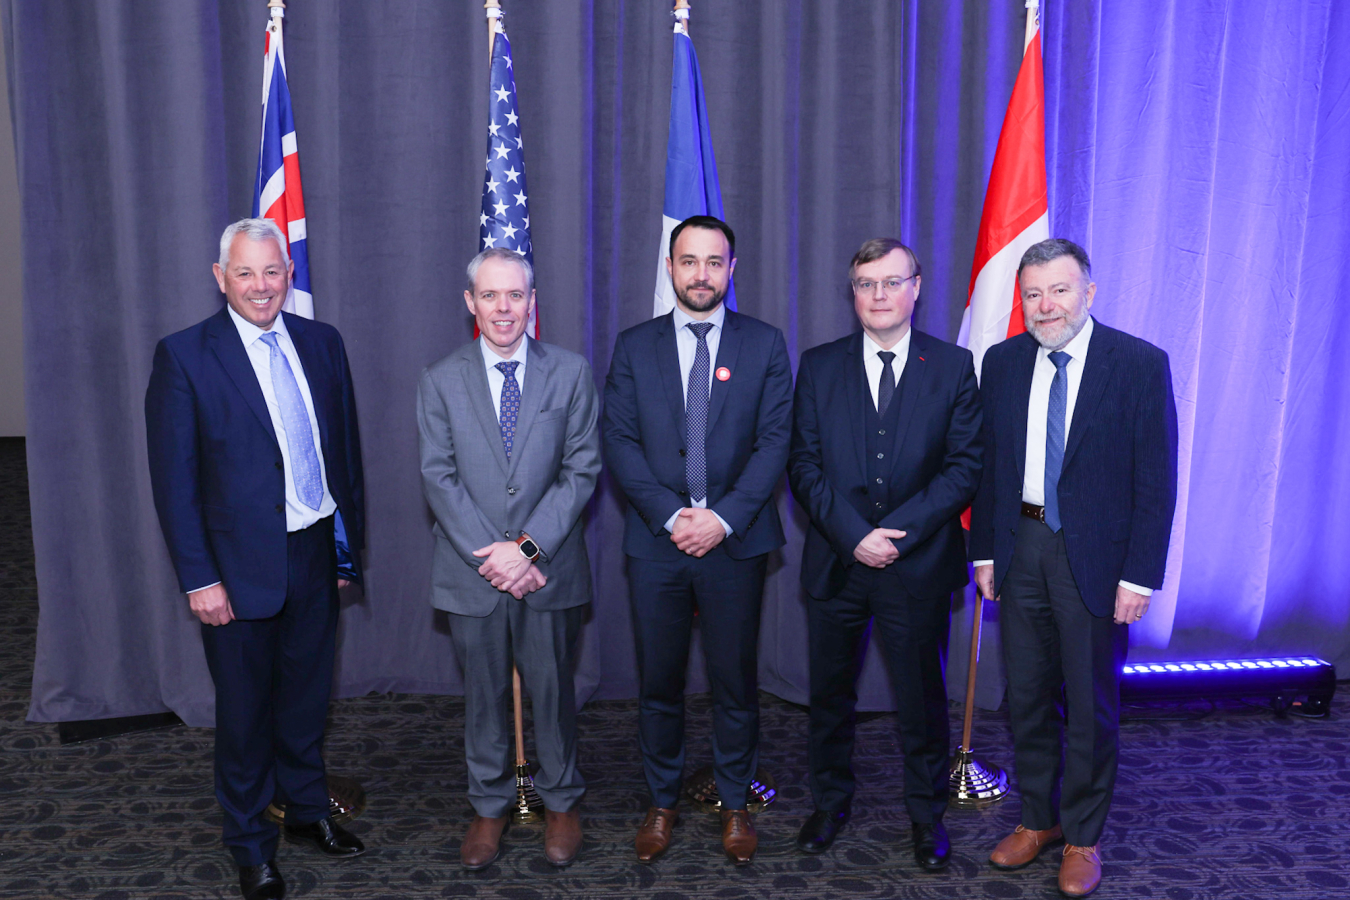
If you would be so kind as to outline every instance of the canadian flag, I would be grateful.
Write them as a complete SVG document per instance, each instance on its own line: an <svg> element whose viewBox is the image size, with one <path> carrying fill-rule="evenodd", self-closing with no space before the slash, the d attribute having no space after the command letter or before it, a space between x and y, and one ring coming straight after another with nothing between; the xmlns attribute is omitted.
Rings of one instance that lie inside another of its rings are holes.
<svg viewBox="0 0 1350 900"><path fill-rule="evenodd" d="M1017 282L1017 266L1027 247L1049 238L1048 197L1045 157L1045 109L1042 60L1038 18L1038 0L1028 0L1024 55L1001 131L989 179L972 268L971 283L958 343L972 350L976 375L980 376L983 357L989 346L1025 331Z"/></svg>

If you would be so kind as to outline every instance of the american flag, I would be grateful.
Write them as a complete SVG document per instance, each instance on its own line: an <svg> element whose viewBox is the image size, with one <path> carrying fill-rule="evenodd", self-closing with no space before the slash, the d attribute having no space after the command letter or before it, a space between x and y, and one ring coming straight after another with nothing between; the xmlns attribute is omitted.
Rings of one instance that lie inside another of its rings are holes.
<svg viewBox="0 0 1350 900"><path fill-rule="evenodd" d="M510 44L504 29L495 34L491 63L486 171L480 217L480 249L502 247L517 251L533 264L528 200L523 158L523 143L519 121ZM538 338L538 318L535 310L527 327L533 337Z"/></svg>
<svg viewBox="0 0 1350 900"><path fill-rule="evenodd" d="M262 108L262 128L252 216L272 219L288 237L290 254L295 264L293 283L282 309L311 319L314 315L307 249L307 232L294 122L286 74L283 47L282 9L273 7L266 31Z"/></svg>

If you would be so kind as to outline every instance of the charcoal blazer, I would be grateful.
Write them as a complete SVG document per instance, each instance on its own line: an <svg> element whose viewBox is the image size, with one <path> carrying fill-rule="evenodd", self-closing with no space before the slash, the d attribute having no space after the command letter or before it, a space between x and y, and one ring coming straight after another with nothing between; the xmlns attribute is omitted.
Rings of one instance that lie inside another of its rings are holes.
<svg viewBox="0 0 1350 900"><path fill-rule="evenodd" d="M1177 419L1167 353L1145 341L1095 321L1067 439L1058 489L1059 509L1070 568L1085 605L1097 617L1114 613L1116 587L1121 580L1156 589L1162 586L1176 496ZM1027 333L990 347L983 364L985 471L972 508L971 560L993 559L996 596L1011 563L1021 506L1029 400L1038 343Z"/></svg>
<svg viewBox="0 0 1350 900"><path fill-rule="evenodd" d="M524 598L527 605L537 610L560 610L590 603L592 584L581 515L594 490L601 465L597 392L589 363L583 357L559 347L529 339L528 354L512 457L507 460L479 343L470 342L426 369L418 385L417 408L424 493L435 519L431 601L435 607L461 616L488 616L504 595L477 573L483 560L473 556L474 550L527 532L544 554L536 563L549 582Z"/></svg>
<svg viewBox="0 0 1350 900"><path fill-rule="evenodd" d="M236 618L261 619L275 615L285 602L288 583L284 472L281 452L261 387L227 306L220 313L158 342L146 399L147 445L155 504L181 589L185 592L223 582ZM342 338L331 325L282 312L285 325L301 361L313 400L328 487L341 515L355 563L364 535L362 463L352 382Z"/></svg>
<svg viewBox="0 0 1350 900"><path fill-rule="evenodd" d="M786 464L791 424L792 384L791 365L780 329L727 309L713 372L725 369L730 377L712 379L707 436L707 505L734 530L721 545L732 559L746 559L772 551L786 543L781 522L772 497ZM665 530L665 524L680 508L690 506L685 462L684 399L672 313L625 330L618 338L605 389L604 434L606 460L629 501L622 549L627 555L644 559L675 559L683 556Z"/></svg>
<svg viewBox="0 0 1350 900"><path fill-rule="evenodd" d="M888 437L892 496L897 502L875 526L868 492L865 425L872 397L864 372L862 332L808 350L801 358L796 386L789 477L794 497L808 512L811 522L802 551L801 584L813 598L824 600L838 595L845 585L858 543L877 526L907 531L906 537L894 542L900 555L893 567L909 591L916 596L943 596L968 582L965 543L959 517L974 495L982 466L981 405L970 352L916 330L912 332L908 358L892 402L899 404L897 433Z"/></svg>

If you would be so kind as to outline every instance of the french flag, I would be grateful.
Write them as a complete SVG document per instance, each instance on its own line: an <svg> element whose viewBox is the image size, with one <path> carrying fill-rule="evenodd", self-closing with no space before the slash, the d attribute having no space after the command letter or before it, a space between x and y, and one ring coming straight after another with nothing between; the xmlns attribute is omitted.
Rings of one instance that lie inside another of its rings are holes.
<svg viewBox="0 0 1350 900"><path fill-rule="evenodd" d="M1037 0L1029 0L1023 58L1003 124L990 175L978 235L967 305L957 343L972 350L977 378L981 372L983 356L990 346L1025 331L1017 280L1017 267L1024 252L1032 245L1049 238L1047 180L1045 158L1045 102Z"/></svg>
<svg viewBox="0 0 1350 900"><path fill-rule="evenodd" d="M282 8L272 8L266 35L262 106L262 125L258 167L254 194L252 216L272 219L288 237L290 254L295 266L292 286L283 310L312 319L314 314L307 250L306 222L292 106L287 83L283 47Z"/></svg>

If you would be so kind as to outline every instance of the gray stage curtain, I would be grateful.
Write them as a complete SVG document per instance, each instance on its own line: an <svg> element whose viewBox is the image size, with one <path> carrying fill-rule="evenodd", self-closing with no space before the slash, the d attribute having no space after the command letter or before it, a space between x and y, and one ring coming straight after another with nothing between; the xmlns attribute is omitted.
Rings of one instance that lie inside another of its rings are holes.
<svg viewBox="0 0 1350 900"><path fill-rule="evenodd" d="M176 589L151 501L141 406L155 341L216 311L222 301L209 272L223 225L249 212L256 161L265 4L260 0L105 3L7 0L2 8L24 218L26 388L30 477L41 608L31 718L50 722L174 710L191 724L210 724L213 699L194 620ZM343 331L357 385L369 504L366 590L344 598L337 687L343 697L371 691L460 692L461 681L447 632L429 606L430 520L421 496L413 405L419 371L472 336L461 298L464 264L476 250L486 124L486 38L478 2L293 0L288 9L286 48L304 182L316 315ZM697 2L693 20L728 219L738 233L737 294L741 310L784 328L792 355L854 329L845 264L864 238L896 234L917 248L925 269L916 326L952 340L959 324L988 167L1021 51L1022 0L737 3ZM507 1L528 172L543 338L587 355L602 382L617 332L650 316L662 194L671 61L669 4L652 0ZM580 697L631 697L636 688L617 491L605 481L588 513L597 598L578 658ZM790 543L773 561L765 601L761 664L762 686L794 702L806 699L805 603L796 581L805 518L782 490ZM891 704L874 653L860 688L865 709Z"/></svg>

